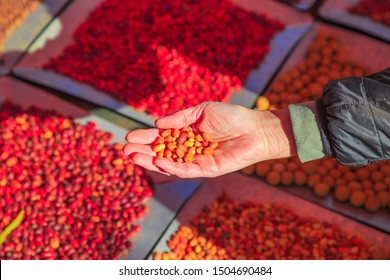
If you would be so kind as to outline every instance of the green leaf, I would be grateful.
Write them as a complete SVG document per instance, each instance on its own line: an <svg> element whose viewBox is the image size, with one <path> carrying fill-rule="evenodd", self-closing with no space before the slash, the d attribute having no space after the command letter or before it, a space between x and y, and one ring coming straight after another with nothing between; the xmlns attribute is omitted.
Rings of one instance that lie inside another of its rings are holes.
<svg viewBox="0 0 390 280"><path fill-rule="evenodd" d="M20 225L23 220L24 216L24 210L21 210L16 217L0 234L0 245L2 245L9 234Z"/></svg>

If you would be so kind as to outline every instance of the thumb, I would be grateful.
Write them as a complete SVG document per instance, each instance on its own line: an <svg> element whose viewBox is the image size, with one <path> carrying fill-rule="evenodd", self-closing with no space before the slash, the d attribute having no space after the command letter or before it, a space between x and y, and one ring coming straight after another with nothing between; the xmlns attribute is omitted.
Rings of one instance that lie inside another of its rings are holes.
<svg viewBox="0 0 390 280"><path fill-rule="evenodd" d="M160 129L177 128L177 129L185 127L194 124L200 117L205 107L208 103L206 102L183 110L181 110L169 116L161 118L155 121L155 124L156 128Z"/></svg>

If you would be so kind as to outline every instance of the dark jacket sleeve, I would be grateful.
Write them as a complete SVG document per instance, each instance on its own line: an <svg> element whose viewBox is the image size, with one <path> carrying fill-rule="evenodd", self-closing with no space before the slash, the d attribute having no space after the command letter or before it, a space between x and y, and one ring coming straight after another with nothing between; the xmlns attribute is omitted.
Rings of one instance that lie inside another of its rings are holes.
<svg viewBox="0 0 390 280"><path fill-rule="evenodd" d="M366 77L353 77L336 80L329 82L324 88L323 97L316 101L317 113L322 124L321 135L324 147L324 153L335 158L341 163L345 165L356 166L360 166L383 160L390 160L390 68Z"/></svg>

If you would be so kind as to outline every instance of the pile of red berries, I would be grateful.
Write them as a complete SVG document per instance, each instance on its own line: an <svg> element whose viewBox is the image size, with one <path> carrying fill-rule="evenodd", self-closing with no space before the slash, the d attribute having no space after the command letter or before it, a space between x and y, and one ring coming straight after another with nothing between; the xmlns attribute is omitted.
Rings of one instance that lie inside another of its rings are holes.
<svg viewBox="0 0 390 280"><path fill-rule="evenodd" d="M151 182L142 169L134 165L121 155L122 144L109 144L112 134L98 130L93 122L83 125L75 123L71 118L65 118L53 112L32 107L26 110L5 102L0 108L0 259L110 259L117 258L132 246L128 238L138 232L141 228L133 223L148 211L145 201L152 195ZM17 227L10 232L9 227Z"/></svg>
<svg viewBox="0 0 390 280"><path fill-rule="evenodd" d="M181 226L168 242L169 252L156 252L152 258L159 260L179 259L192 260L202 259L211 260L221 260L234 259L238 260L253 259L384 259L390 257L382 248L375 248L355 234L350 234L341 230L338 226L312 218L301 217L289 209L268 203L238 202L223 195L209 206L205 206L201 213L191 220L192 225Z"/></svg>
<svg viewBox="0 0 390 280"><path fill-rule="evenodd" d="M251 70L260 63L269 50L270 41L277 32L283 30L283 25L277 21L269 19L263 14L254 14L236 6L229 0L173 0L169 1L161 0L124 1L118 0L106 0L90 14L87 20L79 26L74 35L74 43L67 47L60 56L53 58L45 67L53 70L79 81L87 83L142 111L154 116L161 116L207 101L227 101L233 89L241 88Z"/></svg>
<svg viewBox="0 0 390 280"><path fill-rule="evenodd" d="M357 4L349 8L349 12L369 17L373 20L382 23L386 25L390 25L390 1L384 0L360 0Z"/></svg>

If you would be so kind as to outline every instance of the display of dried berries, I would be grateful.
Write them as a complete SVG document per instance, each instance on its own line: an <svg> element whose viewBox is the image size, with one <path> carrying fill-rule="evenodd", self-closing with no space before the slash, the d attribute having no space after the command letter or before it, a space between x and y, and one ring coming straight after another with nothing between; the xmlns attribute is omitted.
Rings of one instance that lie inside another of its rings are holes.
<svg viewBox="0 0 390 280"><path fill-rule="evenodd" d="M205 206L202 212L191 220L191 225L185 225L180 227L167 243L171 252L157 252L152 256L156 260L173 260L177 259L194 260L202 259L211 260L224 260L233 259L237 260L254 259L384 259L390 257L383 249L372 246L355 234L345 232L335 225L312 218L299 216L289 209L274 204L245 202L240 203L223 195L209 206Z"/></svg>
<svg viewBox="0 0 390 280"><path fill-rule="evenodd" d="M228 101L231 91L242 87L250 71L260 63L269 50L270 41L277 32L283 30L283 25L263 14L254 14L236 6L229 0L173 0L169 1L157 0L127 1L115 0L106 0L97 9L92 12L84 23L79 26L74 35L74 43L64 49L63 53L44 66L78 81L88 83L97 89L105 92L139 110L144 111L153 116L164 116L173 112L207 101Z"/></svg>
<svg viewBox="0 0 390 280"><path fill-rule="evenodd" d="M386 0L360 0L359 2L349 8L349 12L360 15L366 16L377 22L379 22L386 25L390 25L390 1Z"/></svg>
<svg viewBox="0 0 390 280"><path fill-rule="evenodd" d="M96 129L96 125L91 122L86 125L76 124L73 119L60 116L54 112L31 107L26 110L6 102L1 105L0 118L0 259L116 259L132 246L128 238L137 233L141 228L134 223L148 211L145 202L152 194L151 182L142 169L132 164L121 153L122 144L109 144L112 134Z"/></svg>
<svg viewBox="0 0 390 280"><path fill-rule="evenodd" d="M339 164L335 159L327 158L302 164L297 158L291 158L258 163L242 170L246 175L255 173L272 185L305 185L313 189L315 194L322 197L332 193L338 201L349 201L354 207L365 207L368 211L375 212L382 208L390 208L390 161L385 161L364 167L350 167ZM351 76L362 76L367 72L348 55L348 50L342 46L336 35L321 31L308 47L304 61L290 69L275 82L268 93L257 100L257 108L263 110L281 108L287 108L289 104L303 103L321 97L323 86L330 80Z"/></svg>
<svg viewBox="0 0 390 280"><path fill-rule="evenodd" d="M3 51L5 38L36 8L41 0L17 0L19 1L11 0L0 0L0 8L1 6L0 13L0 64L1 62L2 53Z"/></svg>

